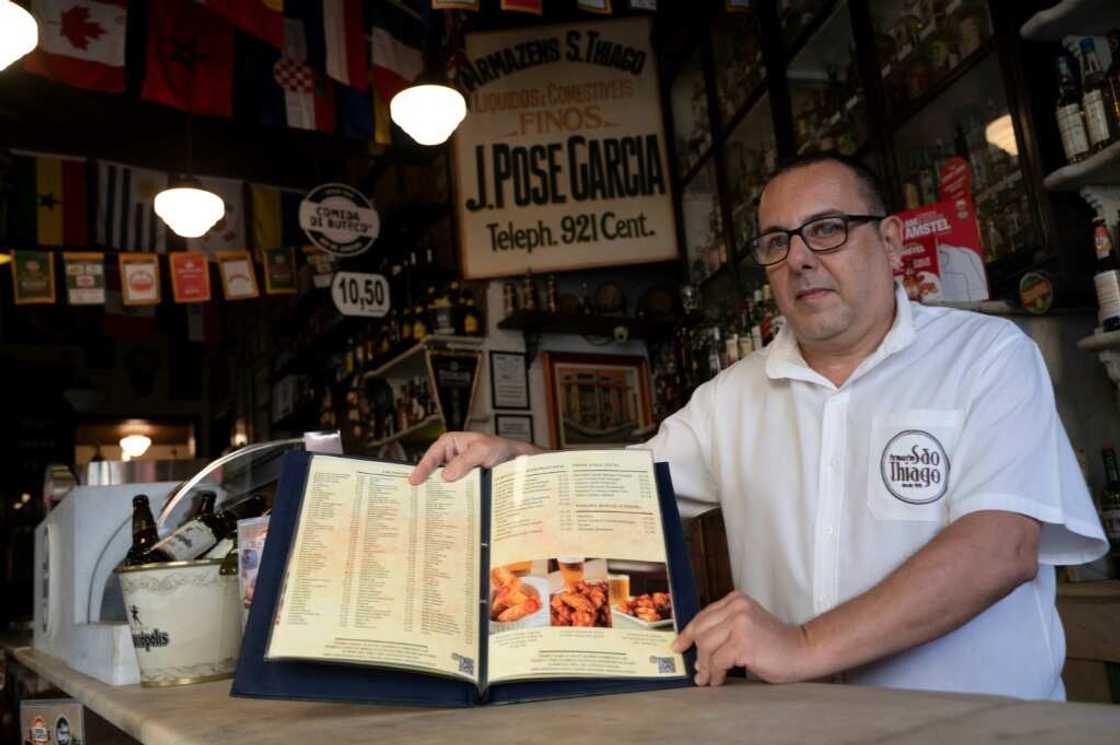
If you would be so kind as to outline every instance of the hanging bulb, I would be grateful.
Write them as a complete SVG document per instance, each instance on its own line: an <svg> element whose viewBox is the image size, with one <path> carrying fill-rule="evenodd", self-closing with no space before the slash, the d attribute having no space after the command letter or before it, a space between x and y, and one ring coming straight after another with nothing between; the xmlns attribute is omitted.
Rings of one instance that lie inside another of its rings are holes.
<svg viewBox="0 0 1120 745"><path fill-rule="evenodd" d="M38 24L35 18L26 10L10 0L0 0L0 70L4 69L20 58L32 51L38 45Z"/></svg>
<svg viewBox="0 0 1120 745"><path fill-rule="evenodd" d="M217 195L204 189L198 180L187 178L179 181L155 196L154 210L173 232L184 238L199 238L225 216L225 206L223 200Z"/></svg>
<svg viewBox="0 0 1120 745"><path fill-rule="evenodd" d="M440 145L447 140L465 117L467 112L465 99L459 91L449 86L440 84L419 84L402 90L393 97L390 103L391 119L420 145Z"/></svg>

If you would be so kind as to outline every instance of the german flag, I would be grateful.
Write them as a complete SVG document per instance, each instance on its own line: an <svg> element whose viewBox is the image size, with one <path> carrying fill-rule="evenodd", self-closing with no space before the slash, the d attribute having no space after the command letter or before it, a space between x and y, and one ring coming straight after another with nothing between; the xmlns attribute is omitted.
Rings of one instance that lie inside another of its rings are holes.
<svg viewBox="0 0 1120 745"><path fill-rule="evenodd" d="M36 155L15 154L13 158L12 169L13 179L12 210L7 219L7 235L9 243L14 247L50 246L85 247L89 244L87 206L86 159Z"/></svg>

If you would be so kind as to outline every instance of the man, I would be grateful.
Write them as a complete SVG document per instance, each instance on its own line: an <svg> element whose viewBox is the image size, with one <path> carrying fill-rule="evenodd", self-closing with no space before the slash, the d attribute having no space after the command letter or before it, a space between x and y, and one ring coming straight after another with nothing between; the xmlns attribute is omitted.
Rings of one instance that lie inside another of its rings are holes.
<svg viewBox="0 0 1120 745"><path fill-rule="evenodd" d="M786 325L769 347L748 357L698 388L687 406L667 419L645 447L670 464L678 494L719 502L724 513L736 591L705 609L678 635L677 650L696 645L698 685L720 685L731 667L742 666L769 682L810 680L839 674L852 683L1063 699L1064 636L1054 605L1054 565L1082 563L1100 556L1108 547L1056 409L1045 367L1035 344L1007 320L911 304L893 281L888 256L901 245L901 222L886 215L875 177L858 162L825 154L798 159L775 174L765 186L759 208L760 237L751 244L756 259L764 265ZM529 451L531 446L473 433L451 433L437 441L417 466L412 479L417 484L442 462L447 480Z"/></svg>

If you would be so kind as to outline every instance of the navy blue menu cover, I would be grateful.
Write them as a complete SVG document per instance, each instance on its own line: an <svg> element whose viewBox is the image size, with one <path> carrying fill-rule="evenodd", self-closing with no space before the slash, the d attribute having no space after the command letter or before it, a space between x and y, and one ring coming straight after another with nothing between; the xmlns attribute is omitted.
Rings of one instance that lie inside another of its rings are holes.
<svg viewBox="0 0 1120 745"><path fill-rule="evenodd" d="M264 659L271 626L303 500L311 453L293 452L286 455L258 573L252 606L244 633L231 696L448 707L459 707L661 689L691 685L694 672L695 653L692 649L684 655L687 677L672 679L554 679L493 684L481 691L476 684L435 675L349 664ZM668 561L669 580L678 627L683 628L698 613L698 600L667 464L656 463L655 472ZM489 536L489 471L482 472L482 535ZM486 680L485 635L489 623L485 604L480 603L480 632L483 637L480 665L480 678ZM485 549L482 553L483 598L488 597L489 562Z"/></svg>

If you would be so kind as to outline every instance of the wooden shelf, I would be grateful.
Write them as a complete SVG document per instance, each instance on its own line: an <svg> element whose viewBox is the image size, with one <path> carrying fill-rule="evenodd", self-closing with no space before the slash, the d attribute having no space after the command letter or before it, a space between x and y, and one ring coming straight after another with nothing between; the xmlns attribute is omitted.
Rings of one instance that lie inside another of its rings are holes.
<svg viewBox="0 0 1120 745"><path fill-rule="evenodd" d="M438 414L434 414L406 429L391 436L367 442L365 446L366 451L373 450L397 441L410 442L419 442L433 440L441 434L445 428L443 417Z"/></svg>
<svg viewBox="0 0 1120 745"><path fill-rule="evenodd" d="M389 377L413 377L417 375L427 375L427 364L424 352L433 350L478 349L484 344L483 337L428 335L421 341L375 368L364 373L362 379Z"/></svg>
<svg viewBox="0 0 1120 745"><path fill-rule="evenodd" d="M1085 186L1096 185L1120 185L1120 140L1080 162L1062 167L1046 177L1043 184L1051 191L1075 191Z"/></svg>
<svg viewBox="0 0 1120 745"><path fill-rule="evenodd" d="M1120 331L1110 331L1098 333L1084 338L1078 341L1077 345L1080 350L1087 352L1099 352L1114 349L1120 349Z"/></svg>
<svg viewBox="0 0 1120 745"><path fill-rule="evenodd" d="M655 321L623 317L519 310L498 323L498 327L504 330L519 330L526 333L537 333L572 334L588 336L613 337L615 328L622 326L627 328L630 339L649 339L661 337L669 333L673 326L673 320Z"/></svg>
<svg viewBox="0 0 1120 745"><path fill-rule="evenodd" d="M1058 4L1038 12L1024 23L1020 30L1020 34L1025 40L1059 42L1066 36L1085 36L1101 34L1105 30L1120 26L1120 4L1113 0L1064 0Z"/></svg>

